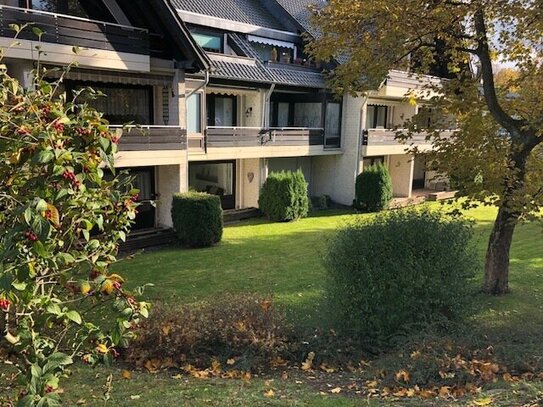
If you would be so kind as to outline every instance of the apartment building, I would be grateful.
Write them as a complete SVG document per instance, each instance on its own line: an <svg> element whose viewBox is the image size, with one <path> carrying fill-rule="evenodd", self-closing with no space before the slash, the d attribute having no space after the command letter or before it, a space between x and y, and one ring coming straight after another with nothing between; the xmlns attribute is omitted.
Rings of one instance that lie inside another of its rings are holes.
<svg viewBox="0 0 543 407"><path fill-rule="evenodd" d="M379 89L359 97L335 95L327 86L323 72L334 68L337 61L324 65L309 59L304 50L305 35L317 35L310 24L308 6L316 0L69 0L0 0L0 47L5 49L4 60L11 74L30 87L30 73L38 61L49 66L64 66L77 61L64 80L68 96L75 89L90 85L109 96L91 101L114 126L132 122L142 126L124 132L115 166L130 170L140 191L141 209L135 229L171 227L170 207L172 194L192 189L219 195L224 209L257 208L260 188L271 171L302 169L308 182L310 195L330 195L334 201L347 205L353 204L355 177L368 165L381 161L390 168L395 197L411 197L414 189L444 187L433 183L422 158L406 153L406 147L395 140L393 132L425 106L407 102L406 93L421 88L421 83L404 72L392 71ZM29 26L22 32L15 46L9 24L32 24L45 32L40 44ZM422 150L432 148L422 135L413 141ZM77 56L71 49L78 46Z"/></svg>
<svg viewBox="0 0 543 407"><path fill-rule="evenodd" d="M171 225L170 210L172 193L187 190L187 174L188 162L185 105L185 74L209 69L209 62L205 54L195 42L169 1L155 0L1 0L0 5L0 46L4 51L3 61L7 66L9 73L27 87L32 86L31 72L38 62L47 67L61 67L76 63L65 77L64 89L70 98L73 90L90 86L108 96L90 101L114 126L132 122L142 126L122 135L115 163L117 168L128 170L135 178L135 183L140 192L140 210L134 229L143 229ZM15 32L9 27L13 24L25 27L14 42ZM44 33L39 41L33 30L36 26ZM152 203L155 199L159 204L155 207ZM61 71L50 73L59 76Z"/></svg>

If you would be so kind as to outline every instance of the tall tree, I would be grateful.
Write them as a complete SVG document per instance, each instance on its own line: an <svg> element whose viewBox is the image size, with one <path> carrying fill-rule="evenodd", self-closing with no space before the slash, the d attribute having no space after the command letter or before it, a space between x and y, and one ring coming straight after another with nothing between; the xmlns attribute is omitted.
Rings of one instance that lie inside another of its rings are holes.
<svg viewBox="0 0 543 407"><path fill-rule="evenodd" d="M484 291L498 295L508 292L509 254L515 227L523 218L538 213L543 203L543 134L542 130L543 114L543 3L539 0L358 0L329 0L325 6L315 12L314 23L323 34L309 44L309 51L314 57L323 60L335 58L344 62L330 73L330 83L340 92L358 93L376 89L392 68L407 69L415 75L435 73L448 79L428 84L434 95L432 102L446 114L456 116L458 130L450 137L443 137L436 122L429 130L436 149L429 157L431 165L452 179L469 202L479 201L499 207L488 245L485 268ZM495 83L493 65L497 58L514 65L518 74L509 77L507 86ZM421 131L414 119L408 125L410 132Z"/></svg>

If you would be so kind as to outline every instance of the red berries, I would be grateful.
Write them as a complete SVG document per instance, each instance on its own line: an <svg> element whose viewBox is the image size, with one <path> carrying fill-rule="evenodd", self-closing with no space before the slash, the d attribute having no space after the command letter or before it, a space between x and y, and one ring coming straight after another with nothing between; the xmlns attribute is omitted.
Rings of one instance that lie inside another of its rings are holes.
<svg viewBox="0 0 543 407"><path fill-rule="evenodd" d="M119 143L120 139L121 138L117 136L113 136L112 134L111 139L112 143L117 144Z"/></svg>
<svg viewBox="0 0 543 407"><path fill-rule="evenodd" d="M63 178L70 181L71 184L74 189L77 189L80 185L80 181L76 179L76 177L74 173L72 171L66 170L63 174Z"/></svg>
<svg viewBox="0 0 543 407"><path fill-rule="evenodd" d="M89 136L92 132L92 130L88 128L85 128L79 127L77 128L76 129L76 133L80 136Z"/></svg>
<svg viewBox="0 0 543 407"><path fill-rule="evenodd" d="M122 284L120 282L116 281L113 284L114 289L119 290L122 288Z"/></svg>
<svg viewBox="0 0 543 407"><path fill-rule="evenodd" d="M34 242L38 240L38 238L36 234L32 231L30 230L26 232L25 233L24 235L26 239L32 242Z"/></svg>
<svg viewBox="0 0 543 407"><path fill-rule="evenodd" d="M120 355L118 351L114 348L111 348L110 351L114 358L117 359Z"/></svg>
<svg viewBox="0 0 543 407"><path fill-rule="evenodd" d="M55 120L52 125L54 129L57 133L62 133L64 130L64 125L57 120Z"/></svg>
<svg viewBox="0 0 543 407"><path fill-rule="evenodd" d="M0 310L1 308L4 312L8 312L11 302L7 299L2 298L1 300L0 298Z"/></svg>

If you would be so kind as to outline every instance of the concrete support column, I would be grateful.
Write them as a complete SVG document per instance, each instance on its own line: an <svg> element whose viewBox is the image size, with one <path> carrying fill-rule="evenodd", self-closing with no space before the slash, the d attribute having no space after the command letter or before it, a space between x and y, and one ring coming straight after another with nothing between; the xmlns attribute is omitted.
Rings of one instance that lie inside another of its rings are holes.
<svg viewBox="0 0 543 407"><path fill-rule="evenodd" d="M172 227L171 212L171 207L173 195L180 192L188 192L188 172L187 161L178 165L166 165L156 167L156 177L157 191L159 195L159 199L157 201L157 223L159 227Z"/></svg>
<svg viewBox="0 0 543 407"><path fill-rule="evenodd" d="M414 160L412 155L403 154L401 155L393 155L389 156L389 167L390 175L392 179L393 193L394 197L405 197L410 198L412 193L412 185L414 170Z"/></svg>

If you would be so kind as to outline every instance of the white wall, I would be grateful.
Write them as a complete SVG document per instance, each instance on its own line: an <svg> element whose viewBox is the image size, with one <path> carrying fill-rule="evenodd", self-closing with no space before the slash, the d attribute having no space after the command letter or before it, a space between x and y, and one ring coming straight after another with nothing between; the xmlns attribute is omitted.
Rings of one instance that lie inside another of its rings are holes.
<svg viewBox="0 0 543 407"><path fill-rule="evenodd" d="M389 156L389 169L392 180L393 194L396 197L411 197L414 166L413 156L404 154L405 155L393 155Z"/></svg>
<svg viewBox="0 0 543 407"><path fill-rule="evenodd" d="M157 223L159 227L172 227L171 214L171 205L173 194L180 192L186 192L188 189L186 180L188 176L186 164L184 165L174 165L160 166L156 167L157 194L158 192L159 196L156 203L157 205Z"/></svg>
<svg viewBox="0 0 543 407"><path fill-rule="evenodd" d="M243 208L254 207L258 207L258 200L260 192L261 181L261 170L260 166L261 160L257 158L249 159L240 160L239 170L238 171L241 182L242 189L240 199L241 197L241 205Z"/></svg>

